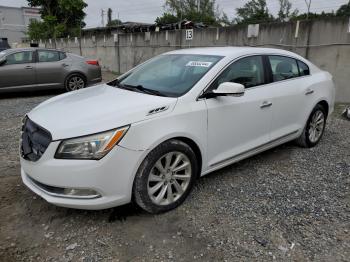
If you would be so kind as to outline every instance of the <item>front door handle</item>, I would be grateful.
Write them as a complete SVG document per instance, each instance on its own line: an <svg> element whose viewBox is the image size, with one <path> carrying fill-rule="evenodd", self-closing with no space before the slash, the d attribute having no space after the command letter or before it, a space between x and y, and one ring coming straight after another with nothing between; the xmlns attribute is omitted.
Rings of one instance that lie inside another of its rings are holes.
<svg viewBox="0 0 350 262"><path fill-rule="evenodd" d="M309 88L308 88L305 93L305 95L309 95L314 93L314 90Z"/></svg>
<svg viewBox="0 0 350 262"><path fill-rule="evenodd" d="M31 66L25 66L25 69L33 69L33 67Z"/></svg>
<svg viewBox="0 0 350 262"><path fill-rule="evenodd" d="M261 104L260 108L266 108L272 106L272 102L266 101L265 101Z"/></svg>

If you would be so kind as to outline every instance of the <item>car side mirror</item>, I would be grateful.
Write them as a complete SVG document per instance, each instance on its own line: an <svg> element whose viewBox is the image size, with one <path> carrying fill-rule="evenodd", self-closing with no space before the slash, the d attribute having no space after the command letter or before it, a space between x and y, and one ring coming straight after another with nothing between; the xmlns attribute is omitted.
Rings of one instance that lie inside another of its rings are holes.
<svg viewBox="0 0 350 262"><path fill-rule="evenodd" d="M225 83L221 83L216 90L214 90L211 92L204 93L201 97L204 98L212 98L222 96L233 96L238 97L243 96L245 91L245 87L241 84L232 82L223 82Z"/></svg>
<svg viewBox="0 0 350 262"><path fill-rule="evenodd" d="M241 84L232 82L223 82L225 83L221 83L216 90L212 90L214 91L212 92L218 96L243 96L245 91L245 87Z"/></svg>

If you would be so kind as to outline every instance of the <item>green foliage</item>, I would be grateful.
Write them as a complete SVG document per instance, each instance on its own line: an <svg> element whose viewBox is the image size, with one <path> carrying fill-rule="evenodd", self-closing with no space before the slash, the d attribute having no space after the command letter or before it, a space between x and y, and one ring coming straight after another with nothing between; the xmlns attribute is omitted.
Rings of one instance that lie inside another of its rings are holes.
<svg viewBox="0 0 350 262"><path fill-rule="evenodd" d="M321 13L312 13L306 14L308 13L301 14L291 18L292 21L301 20L314 19L331 18L336 17L336 14L334 12L328 13L323 12Z"/></svg>
<svg viewBox="0 0 350 262"><path fill-rule="evenodd" d="M236 9L237 17L235 20L236 23L241 24L254 24L270 22L274 21L273 17L269 12L266 4L266 0L250 0L250 1L246 3L243 7L239 8Z"/></svg>
<svg viewBox="0 0 350 262"><path fill-rule="evenodd" d="M296 20L315 19L329 18L340 17L350 17L350 2L347 4L345 4L340 7L336 12L331 12L325 13L327 12L317 13L312 13L306 14L306 13L293 17L292 20Z"/></svg>
<svg viewBox="0 0 350 262"><path fill-rule="evenodd" d="M107 23L107 27L111 27L121 25L122 23L122 21L118 19L115 19L111 20L111 21Z"/></svg>
<svg viewBox="0 0 350 262"><path fill-rule="evenodd" d="M36 39L34 40L43 39L49 38L47 36L46 26L47 25L42 22L34 19L34 20L31 21L28 28L28 35L30 39Z"/></svg>
<svg viewBox="0 0 350 262"><path fill-rule="evenodd" d="M217 19L217 22L222 26L228 26L232 25L232 20L231 22L226 13L223 13L222 16Z"/></svg>
<svg viewBox="0 0 350 262"><path fill-rule="evenodd" d="M343 5L337 10L336 15L336 16L343 17L350 17L350 0L348 4L345 4Z"/></svg>
<svg viewBox="0 0 350 262"><path fill-rule="evenodd" d="M220 14L217 7L215 0L166 0L165 4L166 12L161 17L157 17L156 22L158 24L173 23L178 22L185 19L189 20L193 22L202 22L208 25L218 25L220 21L223 17L228 18L224 14Z"/></svg>
<svg viewBox="0 0 350 262"><path fill-rule="evenodd" d="M80 29L86 25L83 21L85 14L83 10L87 5L83 0L27 0L30 7L41 7L41 12L40 10L42 21L38 22L31 21L28 32L29 37L36 40L41 39L55 38L71 36L75 36L79 35Z"/></svg>
<svg viewBox="0 0 350 262"><path fill-rule="evenodd" d="M155 21L156 24L159 25L166 24L170 24L179 22L179 18L176 16L170 13L165 12L161 17L157 17Z"/></svg>

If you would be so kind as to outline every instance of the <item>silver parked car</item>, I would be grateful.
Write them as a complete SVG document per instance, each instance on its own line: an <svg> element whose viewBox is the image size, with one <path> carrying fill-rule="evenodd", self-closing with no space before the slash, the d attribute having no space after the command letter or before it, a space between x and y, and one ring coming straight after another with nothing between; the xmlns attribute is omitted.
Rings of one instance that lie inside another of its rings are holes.
<svg viewBox="0 0 350 262"><path fill-rule="evenodd" d="M20 49L10 49L0 52L0 91L9 91L29 89L33 90L44 89L49 89L64 88L68 91L77 90L101 81L101 68L97 60L89 60L83 57L73 54L58 50L37 48L24 48Z"/></svg>

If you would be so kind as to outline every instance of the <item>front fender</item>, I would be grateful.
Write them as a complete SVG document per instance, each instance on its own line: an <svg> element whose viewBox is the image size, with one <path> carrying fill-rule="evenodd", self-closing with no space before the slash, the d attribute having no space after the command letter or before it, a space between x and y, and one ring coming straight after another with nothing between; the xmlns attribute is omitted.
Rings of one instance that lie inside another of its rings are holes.
<svg viewBox="0 0 350 262"><path fill-rule="evenodd" d="M145 151L145 156L152 150L160 144L167 140L178 137L183 137L191 140L196 143L201 152L203 163L206 163L207 133L207 112L205 104L203 101L194 101L192 105L187 105L187 109L181 109L181 106L177 106L171 114L166 115L132 124L128 132L122 140L119 145L128 149L141 151ZM188 110L190 106L192 110Z"/></svg>

